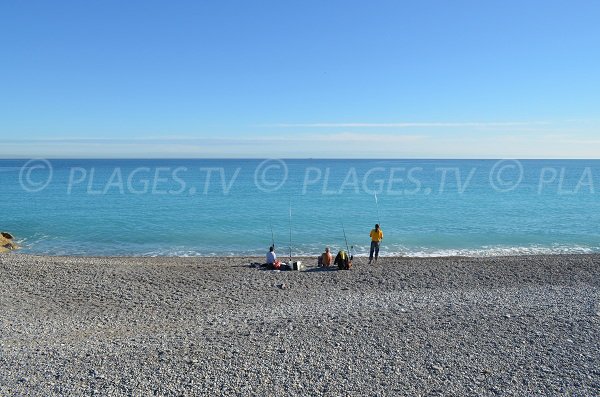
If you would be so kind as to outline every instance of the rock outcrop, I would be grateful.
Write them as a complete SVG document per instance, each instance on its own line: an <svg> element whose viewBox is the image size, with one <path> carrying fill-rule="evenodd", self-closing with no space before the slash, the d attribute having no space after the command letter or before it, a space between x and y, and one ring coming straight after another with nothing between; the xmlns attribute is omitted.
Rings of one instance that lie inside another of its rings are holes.
<svg viewBox="0 0 600 397"><path fill-rule="evenodd" d="M0 235L0 253L3 253L18 249L19 247L14 241L14 240L13 236L9 233L5 232L1 232Z"/></svg>

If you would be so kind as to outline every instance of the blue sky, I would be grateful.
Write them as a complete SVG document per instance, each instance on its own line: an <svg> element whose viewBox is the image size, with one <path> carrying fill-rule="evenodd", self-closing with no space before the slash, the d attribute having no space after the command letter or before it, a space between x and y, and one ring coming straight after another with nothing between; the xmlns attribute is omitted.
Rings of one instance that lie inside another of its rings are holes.
<svg viewBox="0 0 600 397"><path fill-rule="evenodd" d="M499 157L600 157L600 2L594 1L373 1L211 1L4 1L0 5L0 137L0 157Z"/></svg>

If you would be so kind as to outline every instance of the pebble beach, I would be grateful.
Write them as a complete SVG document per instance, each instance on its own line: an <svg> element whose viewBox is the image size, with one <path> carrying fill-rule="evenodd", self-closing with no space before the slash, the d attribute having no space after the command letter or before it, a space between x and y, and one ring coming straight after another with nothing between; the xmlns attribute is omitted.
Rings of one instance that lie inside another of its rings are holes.
<svg viewBox="0 0 600 397"><path fill-rule="evenodd" d="M249 265L263 258L113 258L32 256L15 253L0 255L0 396L233 396L266 395L339 396L553 395L600 396L600 255L570 255L478 258L382 258L372 266L359 257L351 271L315 268L315 258L303 258L307 270L282 272L258 269Z"/></svg>

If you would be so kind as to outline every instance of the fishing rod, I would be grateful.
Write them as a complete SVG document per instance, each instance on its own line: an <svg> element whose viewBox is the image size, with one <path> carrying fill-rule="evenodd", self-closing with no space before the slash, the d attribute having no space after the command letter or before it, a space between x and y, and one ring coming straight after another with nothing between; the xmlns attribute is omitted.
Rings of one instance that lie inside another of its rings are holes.
<svg viewBox="0 0 600 397"><path fill-rule="evenodd" d="M361 265L363 264L361 258L357 255L355 258ZM356 253L357 253L356 250L353 245L350 248ZM353 257L355 256L353 255L352 255Z"/></svg>
<svg viewBox="0 0 600 397"><path fill-rule="evenodd" d="M342 227L344 235L345 242L349 257L353 258L354 260L354 256L351 250L354 250L354 246L348 246L347 235L346 237L345 228L343 222L342 223ZM359 256L356 257L360 264L362 265L362 262Z"/></svg>
<svg viewBox="0 0 600 397"><path fill-rule="evenodd" d="M346 235L344 225L342 221L342 227L345 241L348 254L349 255L351 254L348 244L348 243Z"/></svg>
<svg viewBox="0 0 600 397"><path fill-rule="evenodd" d="M347 237L345 232L345 228L343 222L342 223L342 227L345 241L347 250L350 257L354 258L354 256L352 252L353 249L354 251L354 247L353 245L349 247L348 244ZM357 257L358 261L362 264L362 262L358 256Z"/></svg>
<svg viewBox="0 0 600 397"><path fill-rule="evenodd" d="M289 255L290 263L292 260L292 211L291 202L291 198L290 196L289 205Z"/></svg>
<svg viewBox="0 0 600 397"><path fill-rule="evenodd" d="M374 194L376 205L377 211L377 215L378 223L381 227L380 215L379 211L378 200L376 192Z"/></svg>
<svg viewBox="0 0 600 397"><path fill-rule="evenodd" d="M274 236L273 228L272 223L273 222L270 222L271 233L272 237L272 245L273 249L275 249Z"/></svg>

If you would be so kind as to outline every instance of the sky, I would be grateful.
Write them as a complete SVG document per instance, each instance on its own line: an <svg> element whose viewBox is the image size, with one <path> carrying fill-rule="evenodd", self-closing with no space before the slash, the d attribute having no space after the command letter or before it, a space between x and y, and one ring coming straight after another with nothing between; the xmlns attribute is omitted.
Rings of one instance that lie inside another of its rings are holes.
<svg viewBox="0 0 600 397"><path fill-rule="evenodd" d="M0 157L47 158L152 157L218 158L235 157L282 158L297 157L426 158L600 158L600 2L595 1L347 1L110 1L1 1L0 10Z"/></svg>

